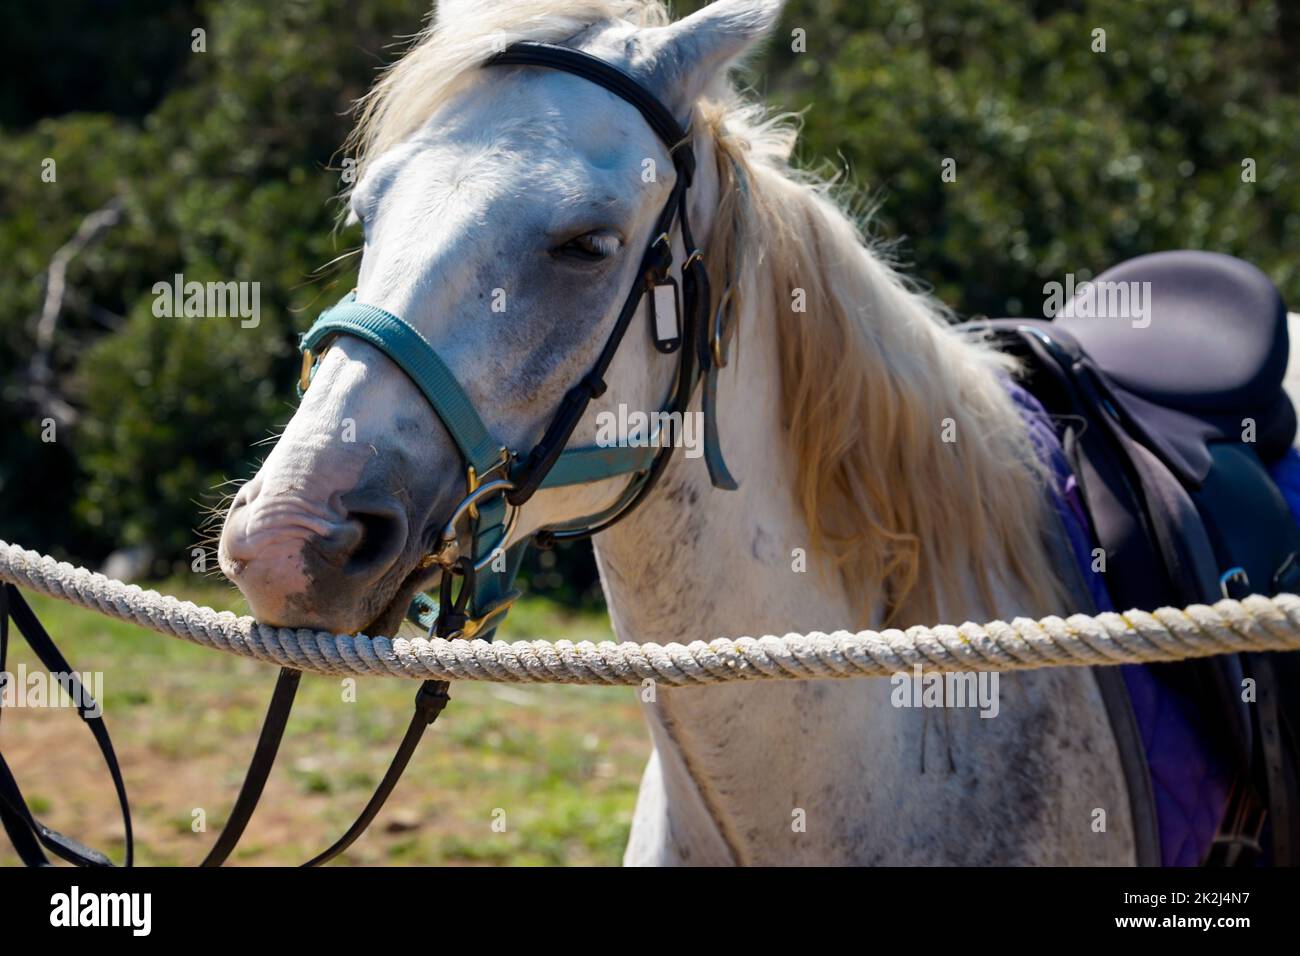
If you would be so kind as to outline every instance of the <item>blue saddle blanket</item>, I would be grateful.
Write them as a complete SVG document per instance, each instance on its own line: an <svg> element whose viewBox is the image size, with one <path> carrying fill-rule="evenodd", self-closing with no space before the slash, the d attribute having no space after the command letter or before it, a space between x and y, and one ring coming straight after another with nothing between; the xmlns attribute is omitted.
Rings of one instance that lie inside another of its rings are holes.
<svg viewBox="0 0 1300 956"><path fill-rule="evenodd" d="M1205 859L1226 811L1233 773L1227 761L1206 743L1206 732L1194 703L1162 680L1151 666L1126 664L1121 668L1146 756L1154 798L1162 866L1197 866ZM1054 502L1066 529L1079 567L1099 610L1114 610L1101 574L1093 570L1093 551L1095 547L1075 481L1052 423L1038 400L1014 382L1007 386L1030 430L1030 435L1042 460L1049 463L1056 480ZM1293 448L1269 472L1283 493L1294 519L1300 524L1300 454Z"/></svg>

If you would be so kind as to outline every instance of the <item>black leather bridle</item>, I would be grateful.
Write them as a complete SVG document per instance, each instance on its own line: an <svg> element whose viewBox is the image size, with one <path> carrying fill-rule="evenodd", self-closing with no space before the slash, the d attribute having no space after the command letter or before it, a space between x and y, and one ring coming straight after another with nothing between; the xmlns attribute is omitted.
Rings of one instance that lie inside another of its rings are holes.
<svg viewBox="0 0 1300 956"><path fill-rule="evenodd" d="M695 247L688 220L687 193L696 172L689 132L655 96L625 72L591 55L553 44L521 41L488 59L484 66L534 66L566 72L602 86L636 108L669 150L677 176L643 255L638 276L591 371L567 393L538 444L521 460L509 462L509 480L499 482L500 498L516 510L553 476L586 409L606 391L605 376L644 298L650 293L653 304L672 302L674 324L675 334L652 336L660 353L679 353L677 377L667 411L685 414L700 378L705 380L706 456L711 478L717 487L735 488L718 449L712 411L716 370L724 364L722 307L710 326L711 292L701 250ZM282 668L247 772L232 812L202 866L219 866L228 858L252 817L277 754L301 675L300 670ZM44 850L78 866L112 866L108 857L48 828L33 816L7 763L0 754L0 819L25 865L49 865ZM338 841L304 865L319 865L342 853L366 830L394 788L428 725L433 723L449 701L448 681L424 681L416 695L415 712L388 770L360 816ZM661 446L648 467L633 472L628 488L613 507L572 527L547 529L536 535L542 544L586 538L610 527L633 511L655 486L670 458L672 443ZM73 674L69 665L15 587L6 584L0 595L0 670L4 669L10 617L50 672ZM119 765L98 706L84 697L80 714L93 733L115 784L124 823L126 866L133 863L134 849L129 807ZM673 265L671 233L677 222L685 249L680 303L670 271ZM467 600L480 598L467 577L454 611L463 618ZM322 334L355 334L365 328L342 323L322 329ZM490 508L472 493L456 512ZM444 605L451 605L449 592L450 565L444 565ZM307 349L302 384L308 384L314 360ZM517 569L522 547L517 545L510 566ZM606 478L596 465L587 481ZM433 407L453 431L437 401ZM656 294L671 285L671 296ZM445 606L436 620L445 623ZM572 471L582 479L582 464Z"/></svg>

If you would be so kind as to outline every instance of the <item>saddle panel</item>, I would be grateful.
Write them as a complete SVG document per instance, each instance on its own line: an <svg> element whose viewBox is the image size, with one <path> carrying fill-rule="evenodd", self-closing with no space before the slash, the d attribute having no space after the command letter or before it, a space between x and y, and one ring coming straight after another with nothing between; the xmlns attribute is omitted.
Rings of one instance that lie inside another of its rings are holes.
<svg viewBox="0 0 1300 956"><path fill-rule="evenodd" d="M1067 302L1056 323L1075 338L1117 385L1161 405L1202 415L1269 410L1281 396L1289 352L1285 304L1275 285L1257 267L1233 257L1216 253L1182 250L1143 255L1108 269L1091 282L1091 288Z"/></svg>
<svg viewBox="0 0 1300 956"><path fill-rule="evenodd" d="M1201 517L1215 553L1234 563L1246 576L1246 580L1236 587L1243 593L1275 593L1293 588L1299 583L1287 562L1290 556L1300 551L1300 533L1291 517L1287 502L1256 455L1246 446L1239 443L1218 442L1212 445L1213 465L1204 484L1190 495Z"/></svg>

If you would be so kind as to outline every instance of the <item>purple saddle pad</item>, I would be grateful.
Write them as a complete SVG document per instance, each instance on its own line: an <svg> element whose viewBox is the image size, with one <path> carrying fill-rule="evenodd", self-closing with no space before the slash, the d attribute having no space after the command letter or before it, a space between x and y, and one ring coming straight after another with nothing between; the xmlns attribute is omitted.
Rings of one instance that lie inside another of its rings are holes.
<svg viewBox="0 0 1300 956"><path fill-rule="evenodd" d="M1194 702L1161 679L1158 670L1148 665L1125 665L1121 668L1145 753L1153 790L1162 866L1196 866L1203 861L1222 822L1232 784L1231 764L1206 742L1208 736ZM1092 569L1093 541L1074 479L1055 431L1041 404L1020 386L1008 382L1008 389L1021 411L1041 459L1050 464L1056 479L1054 502L1066 528L1079 567L1099 610L1114 610L1101 575ZM1300 524L1300 454L1293 448L1269 470L1286 499L1293 518Z"/></svg>

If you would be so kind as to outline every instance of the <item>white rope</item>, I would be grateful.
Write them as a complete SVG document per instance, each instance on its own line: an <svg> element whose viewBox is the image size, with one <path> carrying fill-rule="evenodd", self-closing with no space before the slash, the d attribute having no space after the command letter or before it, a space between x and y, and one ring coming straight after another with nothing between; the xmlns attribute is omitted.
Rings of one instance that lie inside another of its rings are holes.
<svg viewBox="0 0 1300 956"><path fill-rule="evenodd" d="M0 541L0 579L158 632L261 661L329 675L368 675L523 683L638 684L647 679L671 685L698 685L740 680L883 677L921 665L925 671L1010 671L1047 667L1167 661L1241 651L1300 650L1300 598L1289 594L1155 611L1057 617L898 630L798 634L666 644L522 641L513 643L336 635L321 631L272 627L134 586Z"/></svg>

